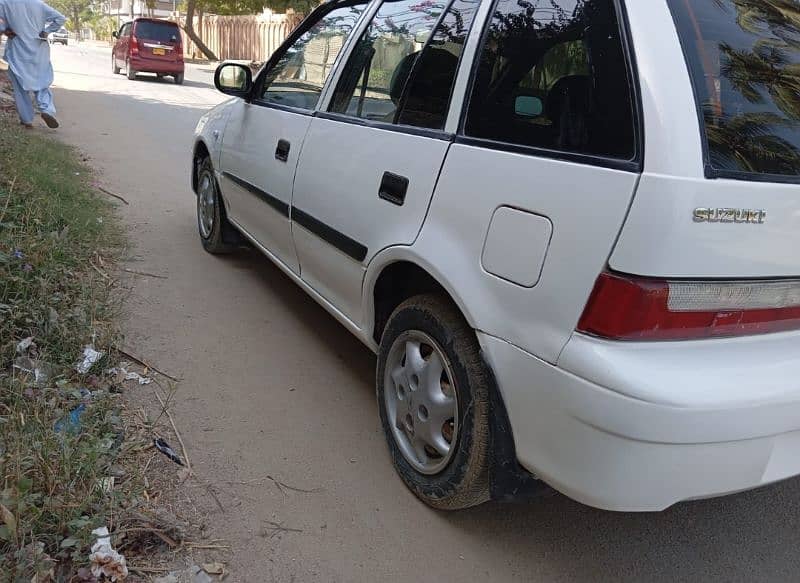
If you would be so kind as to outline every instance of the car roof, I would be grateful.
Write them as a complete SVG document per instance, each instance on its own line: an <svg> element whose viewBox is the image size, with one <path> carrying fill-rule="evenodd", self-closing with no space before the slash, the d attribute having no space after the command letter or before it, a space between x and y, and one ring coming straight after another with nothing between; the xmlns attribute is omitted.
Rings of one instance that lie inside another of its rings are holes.
<svg viewBox="0 0 800 583"><path fill-rule="evenodd" d="M139 17L130 22L138 22L142 21L160 23L172 25L178 28L178 24L174 21L162 19L147 17Z"/></svg>

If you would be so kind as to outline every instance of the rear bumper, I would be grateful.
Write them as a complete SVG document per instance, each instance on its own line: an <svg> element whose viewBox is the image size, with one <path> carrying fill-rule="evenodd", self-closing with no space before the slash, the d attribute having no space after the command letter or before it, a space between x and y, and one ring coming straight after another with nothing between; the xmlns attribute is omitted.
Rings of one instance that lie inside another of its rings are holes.
<svg viewBox="0 0 800 583"><path fill-rule="evenodd" d="M138 72L150 73L177 74L183 74L185 69L184 62L167 62L159 60L136 57L131 57L131 67Z"/></svg>
<svg viewBox="0 0 800 583"><path fill-rule="evenodd" d="M739 398L709 398L701 370L683 369L683 384L672 393L693 392L707 396L693 403L670 403L654 396L652 379L642 378L642 384L650 384L648 399L626 395L541 360L497 338L480 333L480 340L494 371L509 414L519 463L555 488L580 502L603 509L626 511L658 511L680 501L715 496L750 489L800 474L800 390L784 394L782 398L743 401ZM561 357L575 367L584 355L603 375L610 359L597 357L595 340L576 336ZM784 383L800 387L800 359L794 358L791 364L799 373L782 379ZM681 372L680 363L672 361L673 368ZM731 395L742 387L731 387ZM635 373L637 368L625 362Z"/></svg>

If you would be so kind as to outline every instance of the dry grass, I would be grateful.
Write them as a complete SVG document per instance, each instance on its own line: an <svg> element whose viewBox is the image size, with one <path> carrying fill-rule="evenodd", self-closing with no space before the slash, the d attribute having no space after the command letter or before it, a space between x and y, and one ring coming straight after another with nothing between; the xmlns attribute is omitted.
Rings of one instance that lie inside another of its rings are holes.
<svg viewBox="0 0 800 583"><path fill-rule="evenodd" d="M126 452L125 427L121 417L122 405L112 381L101 374L78 375L74 367L85 344L109 353L117 335L115 325L120 295L113 278L107 273L121 245L121 230L108 201L95 195L90 185L90 173L73 150L35 132L20 130L14 118L0 117L0 581L47 581L50 573L65 573L87 563L92 528L113 524L142 489L140 476L117 479L118 486L109 490L107 477L126 472L118 466ZM85 408L78 427L56 427L81 405ZM17 352L18 341L32 336L35 344L22 355ZM37 380L13 364L29 369L37 368L48 376ZM101 371L110 361L108 355L90 371Z"/></svg>

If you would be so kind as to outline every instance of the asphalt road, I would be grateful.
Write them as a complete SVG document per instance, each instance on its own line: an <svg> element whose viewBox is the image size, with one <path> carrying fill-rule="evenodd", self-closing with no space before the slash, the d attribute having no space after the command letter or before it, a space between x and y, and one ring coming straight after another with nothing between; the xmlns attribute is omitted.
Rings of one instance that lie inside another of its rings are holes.
<svg viewBox="0 0 800 583"><path fill-rule="evenodd" d="M61 137L84 150L100 172L99 181L131 202L121 210L134 244L134 268L167 278L138 277L129 305L128 341L143 358L182 378L176 414L197 472L216 487L224 511L211 504L210 536L233 544L228 581L369 582L558 581L786 581L800 578L800 480L725 498L685 503L658 514L614 514L591 509L560 496L521 504L490 504L451 515L426 509L403 487L390 465L379 427L373 389L374 357L265 259L250 252L222 259L203 253L196 234L194 201L188 182L192 129L203 112L223 98L212 89L209 67L190 66L184 87L153 80L132 81L111 74L108 49L56 46L53 50ZM279 491L265 476L314 492ZM275 534L270 522L294 529Z"/></svg>

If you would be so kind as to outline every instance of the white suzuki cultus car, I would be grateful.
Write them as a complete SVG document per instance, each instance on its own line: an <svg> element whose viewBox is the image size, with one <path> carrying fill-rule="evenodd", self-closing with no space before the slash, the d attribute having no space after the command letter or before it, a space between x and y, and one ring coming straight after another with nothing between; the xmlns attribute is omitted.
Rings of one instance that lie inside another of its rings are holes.
<svg viewBox="0 0 800 583"><path fill-rule="evenodd" d="M612 510L660 510L680 501L742 491L800 474L800 0L334 0L314 10L257 75L237 63L223 63L214 83L233 98L205 115L197 126L192 175L201 241L211 254L232 250L247 239L378 354L377 393L381 422L396 471L415 494L432 507L453 509L531 492L544 483L585 504Z"/></svg>

